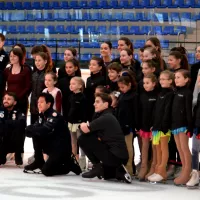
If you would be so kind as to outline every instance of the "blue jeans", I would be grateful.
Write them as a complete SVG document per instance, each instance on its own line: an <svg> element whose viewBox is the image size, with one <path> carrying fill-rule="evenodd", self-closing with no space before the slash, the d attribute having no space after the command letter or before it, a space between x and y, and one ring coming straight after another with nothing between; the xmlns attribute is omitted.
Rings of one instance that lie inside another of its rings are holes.
<svg viewBox="0 0 200 200"><path fill-rule="evenodd" d="M192 144L192 169L199 170L199 160L200 144L200 139L197 139L195 134L193 135Z"/></svg>

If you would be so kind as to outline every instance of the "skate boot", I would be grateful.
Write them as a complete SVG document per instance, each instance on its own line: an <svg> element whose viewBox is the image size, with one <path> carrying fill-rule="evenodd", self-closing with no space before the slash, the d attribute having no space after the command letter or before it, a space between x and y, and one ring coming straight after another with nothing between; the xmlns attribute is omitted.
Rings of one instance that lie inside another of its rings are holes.
<svg viewBox="0 0 200 200"><path fill-rule="evenodd" d="M15 164L18 165L23 165L23 162L21 153L15 153Z"/></svg>
<svg viewBox="0 0 200 200"><path fill-rule="evenodd" d="M72 153L71 158L71 163L70 170L77 175L79 175L83 172L82 171L77 160L76 159L76 158Z"/></svg>
<svg viewBox="0 0 200 200"><path fill-rule="evenodd" d="M175 165L170 164L168 165L167 174L167 179L170 180L174 179L175 169Z"/></svg>
<svg viewBox="0 0 200 200"><path fill-rule="evenodd" d="M35 161L31 164L28 165L24 167L24 171L22 172L27 173L28 173L35 174L33 173L37 174L41 174L42 173L41 170L45 162L43 161L45 160L40 160L42 161Z"/></svg>
<svg viewBox="0 0 200 200"><path fill-rule="evenodd" d="M104 178L104 172L103 167L101 163L100 163L93 165L93 166L92 170L89 171L82 174L82 177L85 178L92 178L97 177L101 179L103 176Z"/></svg>
<svg viewBox="0 0 200 200"><path fill-rule="evenodd" d="M28 164L32 164L35 160L35 158L33 154L32 156L28 158Z"/></svg>
<svg viewBox="0 0 200 200"><path fill-rule="evenodd" d="M122 181L126 182L127 183L131 183L132 182L132 178L130 174L128 172L124 165L120 166L120 167L116 169L116 179Z"/></svg>
<svg viewBox="0 0 200 200"><path fill-rule="evenodd" d="M191 174L191 178L190 179L186 184L186 185L188 189L194 189L199 188L199 174L197 170L193 170Z"/></svg>
<svg viewBox="0 0 200 200"><path fill-rule="evenodd" d="M165 178L159 174L155 174L152 176L148 177L148 180L152 183L165 183L166 182L166 178Z"/></svg>
<svg viewBox="0 0 200 200"><path fill-rule="evenodd" d="M148 167L146 166L141 166L141 168L140 169L137 177L139 181L145 181L145 177L147 173L148 169Z"/></svg>
<svg viewBox="0 0 200 200"><path fill-rule="evenodd" d="M79 159L79 164L82 171L85 171L86 169L86 157L85 156L81 156Z"/></svg>
<svg viewBox="0 0 200 200"><path fill-rule="evenodd" d="M177 166L175 169L174 178L176 178L180 176L182 169L182 167L181 166Z"/></svg>

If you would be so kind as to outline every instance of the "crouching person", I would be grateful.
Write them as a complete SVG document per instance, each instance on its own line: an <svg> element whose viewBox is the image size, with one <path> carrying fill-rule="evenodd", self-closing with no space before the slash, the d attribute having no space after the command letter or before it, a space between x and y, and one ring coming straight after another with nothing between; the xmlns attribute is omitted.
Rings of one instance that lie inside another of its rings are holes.
<svg viewBox="0 0 200 200"><path fill-rule="evenodd" d="M35 161L32 164L25 166L24 171L26 173L40 173L40 172L46 176L50 176L57 175L67 174L71 171L78 175L81 173L81 170L78 163L72 153L71 144L71 140L69 131L66 123L61 115L53 109L54 100L51 94L46 93L42 93L39 97L38 102L39 118L34 125L27 126L26 131L26 137L32 137L35 154L34 152ZM49 156L45 163L43 156L43 151Z"/></svg>
<svg viewBox="0 0 200 200"><path fill-rule="evenodd" d="M128 158L128 153L125 141L124 135L117 120L110 109L112 101L111 97L107 94L101 93L102 94L97 93L95 97L95 101L94 105L95 109L95 118L89 123L81 123L80 128L82 135L78 138L78 142L80 146L86 155L93 164L93 169L90 171L83 174L82 175L83 178L92 178L97 177L107 179L111 179L115 178L126 182L131 184L131 177L128 173L124 166L127 162Z"/></svg>
<svg viewBox="0 0 200 200"><path fill-rule="evenodd" d="M26 121L25 114L24 114L17 109L15 109L15 105L17 104L16 96L14 93L8 92L4 95L3 100L3 105L0 109L0 165L5 164L6 162L6 157L8 153L15 153L15 161L16 165L21 165L23 164L22 153L24 153L24 143L25 135Z"/></svg>

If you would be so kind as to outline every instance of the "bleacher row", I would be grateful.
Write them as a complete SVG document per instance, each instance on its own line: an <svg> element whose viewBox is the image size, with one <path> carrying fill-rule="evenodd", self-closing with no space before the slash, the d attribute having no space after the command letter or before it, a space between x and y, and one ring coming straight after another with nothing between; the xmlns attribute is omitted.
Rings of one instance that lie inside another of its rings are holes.
<svg viewBox="0 0 200 200"><path fill-rule="evenodd" d="M110 35L108 34L119 35L150 35L154 34L161 35L169 35L186 34L187 30L186 26L163 26L165 27L159 26L127 26L122 26L112 25L108 27L103 25L104 26L92 26L76 25L78 26L71 25L67 26L63 25L55 25L57 26L51 25L46 26L42 25L26 25L28 26L22 25L10 25L8 26L4 25L0 25L0 33L15 34L69 34L103 34Z"/></svg>
<svg viewBox="0 0 200 200"><path fill-rule="evenodd" d="M0 9L14 10L15 9L20 10L27 9L25 10L40 9L38 10L45 9L88 9L92 8L99 9L103 8L104 9L111 9L109 8L118 9L127 9L134 8L138 9L145 8L190 8L188 7L196 8L200 8L200 0L146 0L124 0L120 1L116 0L88 0L90 1L84 0L79 0L81 1L75 0L77 1L54 1L50 2L46 1L42 2L36 1L32 2L28 1L23 2L13 1L0 2Z"/></svg>
<svg viewBox="0 0 200 200"><path fill-rule="evenodd" d="M65 10L60 11L58 10L50 10L52 11L44 10L38 10L28 11L25 10L21 11L0 11L0 20L3 21L60 21L117 21L121 22L128 21L133 22L142 21L146 22L150 21L157 22L183 22L187 21L187 22L200 20L200 12L180 12L182 13L176 12L162 12L158 11L154 12L149 11L149 12L142 11L142 12L137 11L133 11L123 12L123 10L119 11L108 11L110 12L95 10L86 10L86 13L82 10L69 10L71 11Z"/></svg>

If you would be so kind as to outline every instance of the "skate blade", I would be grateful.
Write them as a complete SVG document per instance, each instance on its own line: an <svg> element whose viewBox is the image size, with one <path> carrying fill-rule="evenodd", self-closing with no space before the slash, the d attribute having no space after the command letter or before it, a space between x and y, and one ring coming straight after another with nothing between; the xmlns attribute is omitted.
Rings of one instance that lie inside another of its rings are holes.
<svg viewBox="0 0 200 200"><path fill-rule="evenodd" d="M32 174L42 174L42 171L40 169L30 170L25 170L25 168L23 172L25 173Z"/></svg>
<svg viewBox="0 0 200 200"><path fill-rule="evenodd" d="M199 184L197 184L193 186L185 186L189 189L199 189Z"/></svg>
<svg viewBox="0 0 200 200"><path fill-rule="evenodd" d="M149 181L150 184L167 184L167 181L166 180L163 180L159 181Z"/></svg>
<svg viewBox="0 0 200 200"><path fill-rule="evenodd" d="M176 184L174 183L175 186L180 187L186 187L186 184Z"/></svg>

